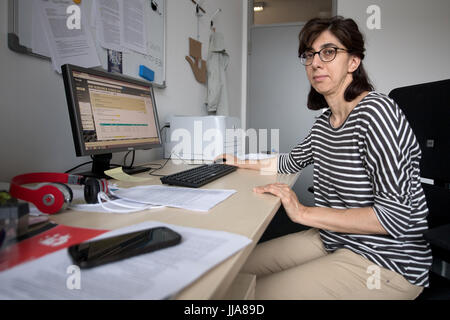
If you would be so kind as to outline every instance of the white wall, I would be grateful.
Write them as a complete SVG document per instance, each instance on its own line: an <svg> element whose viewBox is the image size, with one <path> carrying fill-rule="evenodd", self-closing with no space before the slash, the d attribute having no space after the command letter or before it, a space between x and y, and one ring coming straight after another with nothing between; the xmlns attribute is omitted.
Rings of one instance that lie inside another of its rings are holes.
<svg viewBox="0 0 450 320"><path fill-rule="evenodd" d="M264 0L265 6L263 11L254 13L254 22L256 25L267 24L274 24L298 22L304 22L316 16L320 13L331 15L332 7L332 0Z"/></svg>
<svg viewBox="0 0 450 320"><path fill-rule="evenodd" d="M450 1L445 0L337 0L337 10L338 14L355 20L366 37L366 55L365 64L370 77L375 85L376 90L387 94L393 89L397 87L450 78L450 39L449 35L450 29ZM381 10L381 29L369 30L366 23L369 16L366 12L368 5L378 5Z"/></svg>
<svg viewBox="0 0 450 320"><path fill-rule="evenodd" d="M64 91L62 77L54 72L49 62L10 51L7 47L7 1L0 1L0 153L0 181L8 181L15 175L26 172L49 171L62 172L90 159L76 157L73 142ZM189 51L188 37L197 38L197 20L192 1L167 0L167 88L155 90L160 121L162 125L171 114L204 115L206 111L203 106L207 87L196 82L190 67L185 58ZM231 58L227 74L229 93L230 112L232 116L241 117L243 98L242 82L245 75L242 71L243 56L243 7L247 5L245 0L207 0L204 5L207 15L201 19L200 40L203 44L203 56L206 57L209 35L209 18L219 7L223 10L215 19L216 30L224 33L226 46ZM150 161L162 156L162 149L157 149L150 151L137 151L137 164ZM114 155L113 162L121 162L124 153Z"/></svg>
<svg viewBox="0 0 450 320"><path fill-rule="evenodd" d="M394 88L414 84L450 78L450 39L448 35L450 31L450 0L332 0L333 11L342 16L352 18L357 22L362 32L366 37L366 57L364 64L377 90L387 94ZM280 128L280 151L287 152L304 136L312 124L312 113L306 107L307 87L305 83L304 71L299 64L295 56L298 48L297 31L293 30L291 25L252 28L249 82L249 102L248 119L249 127L262 128ZM294 189L301 200L308 204L312 201L305 189L312 184L311 168L305 170ZM369 16L366 12L368 6L373 4L380 6L381 12L381 30L370 30L365 22ZM286 40L291 32L292 41ZM288 56L288 52L292 52L292 57Z"/></svg>
<svg viewBox="0 0 450 320"><path fill-rule="evenodd" d="M250 57L249 88L249 127L257 129L267 129L269 135L271 129L279 129L279 152L287 153L306 137L315 121L315 117L322 112L309 110L306 105L310 84L306 76L305 68L300 64L298 57L298 36L303 24L292 25L260 26L251 29L252 53ZM296 193L301 203L305 205L314 205L313 195L307 191L308 187L313 185L313 166L309 166L303 170L301 175L293 189Z"/></svg>

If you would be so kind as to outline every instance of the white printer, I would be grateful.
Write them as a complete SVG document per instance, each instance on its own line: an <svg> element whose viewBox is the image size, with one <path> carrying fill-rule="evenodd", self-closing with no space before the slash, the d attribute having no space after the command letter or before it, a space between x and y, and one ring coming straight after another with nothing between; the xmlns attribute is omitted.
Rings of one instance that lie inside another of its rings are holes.
<svg viewBox="0 0 450 320"><path fill-rule="evenodd" d="M242 154L242 140L245 135L241 127L240 119L235 117L223 116L171 116L168 121L170 125L164 140L164 158L198 160L213 160L217 156L224 153L237 154Z"/></svg>

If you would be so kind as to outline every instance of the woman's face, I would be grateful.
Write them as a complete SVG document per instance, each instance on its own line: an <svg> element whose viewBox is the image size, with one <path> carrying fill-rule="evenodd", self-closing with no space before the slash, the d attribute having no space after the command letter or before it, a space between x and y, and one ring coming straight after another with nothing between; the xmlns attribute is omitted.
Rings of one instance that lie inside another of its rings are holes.
<svg viewBox="0 0 450 320"><path fill-rule="evenodd" d="M343 50L338 50L335 59L328 62L324 62L320 59L319 54L314 55L313 61L311 65L305 67L309 81L314 89L325 97L338 94L343 96L345 90L352 80L352 74L358 67L360 63L360 59L357 57L350 54ZM312 43L312 51L317 52L324 48L331 47L346 49L343 45L330 31L326 30L320 34L318 38Z"/></svg>

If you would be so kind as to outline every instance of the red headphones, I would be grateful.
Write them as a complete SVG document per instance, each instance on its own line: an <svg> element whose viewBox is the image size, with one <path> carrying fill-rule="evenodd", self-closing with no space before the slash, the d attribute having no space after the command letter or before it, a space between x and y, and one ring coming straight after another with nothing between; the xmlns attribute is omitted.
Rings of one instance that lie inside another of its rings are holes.
<svg viewBox="0 0 450 320"><path fill-rule="evenodd" d="M84 197L86 202L92 204L97 202L97 194L100 192L108 193L108 183L106 179L85 178L83 176L60 173L30 173L16 176L12 180L10 186L10 193L13 197L27 201L32 203L42 212L50 214L54 214L65 210L71 202L73 198L73 191L65 184L84 185ZM35 190L24 187L20 185L41 182L49 182Z"/></svg>

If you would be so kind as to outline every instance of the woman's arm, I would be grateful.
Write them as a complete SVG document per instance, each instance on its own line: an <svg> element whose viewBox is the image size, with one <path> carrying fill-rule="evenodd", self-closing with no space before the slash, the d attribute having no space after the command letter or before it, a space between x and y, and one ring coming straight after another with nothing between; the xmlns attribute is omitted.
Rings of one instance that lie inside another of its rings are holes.
<svg viewBox="0 0 450 320"><path fill-rule="evenodd" d="M234 156L230 154L223 154L215 158L215 160L220 159L225 159L225 164L237 166L238 168L256 170L273 173L277 173L278 156L272 158L260 160L241 160Z"/></svg>
<svg viewBox="0 0 450 320"><path fill-rule="evenodd" d="M383 227L379 221L372 207L345 209L338 209L319 207L307 207L298 214L299 217L298 223L309 226L321 229L344 233L361 234L372 234L389 235Z"/></svg>
<svg viewBox="0 0 450 320"><path fill-rule="evenodd" d="M253 190L258 193L271 193L280 198L285 210L289 217L293 222L320 229L343 233L364 234L375 234L388 235L388 233L380 223L372 207L348 209L338 209L319 207L307 207L302 205L299 201L296 195L288 185L279 183L275 183L260 187L257 187Z"/></svg>

